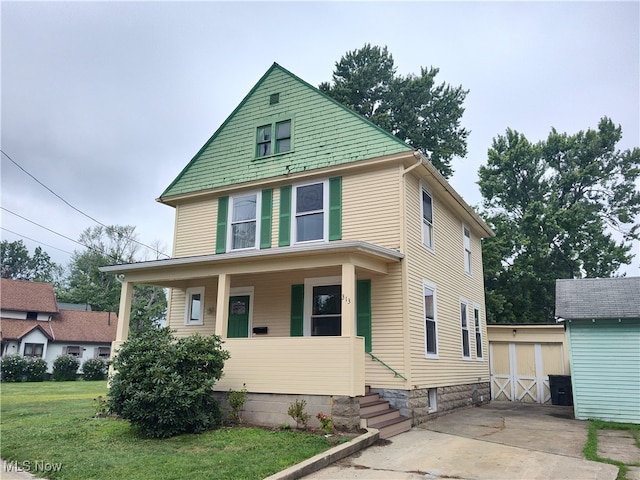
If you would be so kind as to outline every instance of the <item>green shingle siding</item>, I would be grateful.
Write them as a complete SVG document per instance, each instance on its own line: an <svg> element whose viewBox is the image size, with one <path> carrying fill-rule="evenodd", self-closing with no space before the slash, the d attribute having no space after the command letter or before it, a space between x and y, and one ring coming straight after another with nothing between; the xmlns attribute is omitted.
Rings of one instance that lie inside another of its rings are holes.
<svg viewBox="0 0 640 480"><path fill-rule="evenodd" d="M572 382L575 414L577 419L587 419L591 418L624 423L640 423L640 319L610 320L572 320L568 325L568 335L571 360Z"/></svg>
<svg viewBox="0 0 640 480"><path fill-rule="evenodd" d="M337 103L281 67L274 65L162 195L166 197L227 186L238 183L269 178L333 165L337 165L412 150L406 144ZM288 116L295 117L293 135L292 152L255 159L256 127ZM269 95L276 92L280 92L280 102L274 105L269 105Z"/></svg>

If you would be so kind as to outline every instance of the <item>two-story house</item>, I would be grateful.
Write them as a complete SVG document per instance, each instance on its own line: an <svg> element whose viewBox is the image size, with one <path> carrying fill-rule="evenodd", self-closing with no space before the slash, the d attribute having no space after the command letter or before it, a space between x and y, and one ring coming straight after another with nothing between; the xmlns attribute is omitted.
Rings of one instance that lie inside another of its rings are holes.
<svg viewBox="0 0 640 480"><path fill-rule="evenodd" d="M15 354L27 357L43 358L47 363L48 374L52 372L54 360L60 355L67 354L77 357L81 366L87 359L98 358L110 359L112 343L116 337L117 317L115 313L86 310L81 310L70 305L57 304L53 284L2 278L0 282L0 357Z"/></svg>
<svg viewBox="0 0 640 480"><path fill-rule="evenodd" d="M126 339L133 284L141 283L171 288L167 325L181 335L196 333L221 335L231 356L216 388L222 392L246 386L249 393L244 415L248 421L278 425L291 420L286 413L291 402L303 397L312 416L318 411L332 414L337 425L349 427L417 424L442 411L489 401L489 368L484 305L481 239L494 234L426 158L406 144L330 98L275 63L157 200L175 209L174 251L171 259L105 267L101 270L119 275L123 285L116 348ZM375 413L390 403L393 414L405 417L393 420Z"/></svg>

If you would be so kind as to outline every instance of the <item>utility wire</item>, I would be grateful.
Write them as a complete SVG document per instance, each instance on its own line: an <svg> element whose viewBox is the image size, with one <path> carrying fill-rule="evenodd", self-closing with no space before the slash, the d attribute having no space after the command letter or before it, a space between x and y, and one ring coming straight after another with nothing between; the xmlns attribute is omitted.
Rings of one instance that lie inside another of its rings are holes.
<svg viewBox="0 0 640 480"><path fill-rule="evenodd" d="M114 256L106 252L100 250L89 245L86 245L67 236L55 231L36 222L27 218L8 209L4 207L0 206L0 210L1 209L26 221L46 230L59 236L75 243L79 245L95 252L109 257L116 263L121 263L121 260Z"/></svg>
<svg viewBox="0 0 640 480"><path fill-rule="evenodd" d="M5 152L0 149L0 152L15 165L26 174L39 184L71 208L96 223L106 228L110 228L108 226L77 208L55 192L50 188L25 169ZM126 239L142 246L168 258L170 258L170 256L163 252L161 252L157 249L134 239L133 238L125 237Z"/></svg>
<svg viewBox="0 0 640 480"><path fill-rule="evenodd" d="M20 237L40 244L60 251L66 253L70 255L73 255L73 253L45 243L22 234L13 231L4 227L0 227L0 229Z"/></svg>

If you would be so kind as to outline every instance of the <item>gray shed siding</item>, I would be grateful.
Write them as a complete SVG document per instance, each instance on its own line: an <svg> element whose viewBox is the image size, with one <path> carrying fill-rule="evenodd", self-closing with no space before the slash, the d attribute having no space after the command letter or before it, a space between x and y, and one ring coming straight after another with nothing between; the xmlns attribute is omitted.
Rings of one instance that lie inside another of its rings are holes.
<svg viewBox="0 0 640 480"><path fill-rule="evenodd" d="M575 320L567 321L567 330L570 350L575 417L579 419L597 419L616 422L640 424L640 319L622 319Z"/></svg>

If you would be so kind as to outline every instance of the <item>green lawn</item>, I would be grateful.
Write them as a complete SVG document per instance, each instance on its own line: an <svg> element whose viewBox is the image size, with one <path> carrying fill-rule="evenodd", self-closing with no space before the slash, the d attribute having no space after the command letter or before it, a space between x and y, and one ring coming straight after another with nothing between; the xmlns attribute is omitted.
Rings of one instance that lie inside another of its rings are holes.
<svg viewBox="0 0 640 480"><path fill-rule="evenodd" d="M96 412L94 398L107 393L106 382L1 383L0 429L2 458L19 466L29 466L37 476L59 479L146 479L260 479L277 472L327 449L331 446L323 436L295 431L273 431L257 428L225 428L196 435L184 435L162 440L140 438L133 433L127 422L111 418L93 418Z"/></svg>

